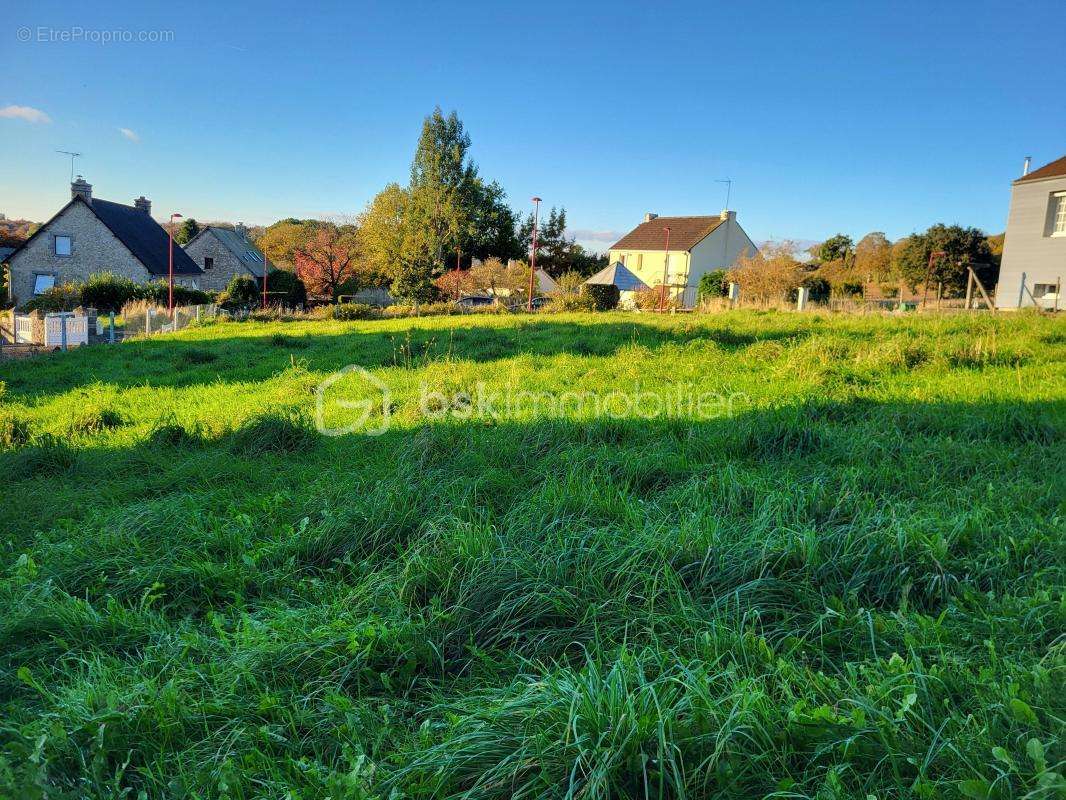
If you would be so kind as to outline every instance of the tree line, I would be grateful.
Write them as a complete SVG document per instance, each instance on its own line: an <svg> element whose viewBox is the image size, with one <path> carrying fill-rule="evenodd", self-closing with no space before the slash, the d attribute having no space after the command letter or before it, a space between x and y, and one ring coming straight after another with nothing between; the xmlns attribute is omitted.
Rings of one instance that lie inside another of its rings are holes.
<svg viewBox="0 0 1066 800"><path fill-rule="evenodd" d="M425 118L406 185L391 183L378 192L359 216L319 220L284 219L270 226L257 238L257 244L274 263L292 268L304 282L311 297L326 301L370 287L388 286L395 297L424 303L440 298L447 273L467 273L472 265L490 263L489 272L512 284L514 280L502 274L530 253L534 223L532 212L524 217L510 207L500 183L483 178L470 155L471 139L455 112L446 115L438 108ZM555 276L570 272L589 275L606 265L606 256L588 253L566 233L566 209L552 207L538 226L537 265Z"/></svg>

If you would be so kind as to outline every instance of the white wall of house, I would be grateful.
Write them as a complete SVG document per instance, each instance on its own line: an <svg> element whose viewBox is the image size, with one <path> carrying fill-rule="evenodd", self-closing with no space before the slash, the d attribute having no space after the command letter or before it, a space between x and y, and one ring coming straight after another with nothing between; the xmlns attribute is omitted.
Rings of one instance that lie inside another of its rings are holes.
<svg viewBox="0 0 1066 800"><path fill-rule="evenodd" d="M735 213L731 212L728 221L720 225L689 251L671 251L669 255L669 267L668 284L673 285L683 284L685 288L674 290L674 296L681 295L684 307L692 307L696 304L698 282L706 272L721 269L728 269L746 252L754 254L758 249L737 222ZM621 262L650 287L661 285L663 281L665 262L665 252L627 249L611 249L608 255L610 263Z"/></svg>
<svg viewBox="0 0 1066 800"><path fill-rule="evenodd" d="M1060 282L1066 283L1066 231L1056 232L1056 223L1061 224L1061 217L1056 219L1060 201L1066 203L1066 175L1017 184L1013 186L999 279L996 291L996 305L1000 308L1011 308L1039 306L1054 307L1056 300L1053 287ZM1058 308L1066 308L1065 298L1057 297ZM1027 292L1022 293L1023 273ZM1030 291L1036 297L1036 301L1029 296Z"/></svg>
<svg viewBox="0 0 1066 800"><path fill-rule="evenodd" d="M758 249L737 222L733 213L727 223L720 225L707 237L695 245L692 251L683 302L687 308L696 305L698 284L703 275L710 271L731 268L742 255L754 255Z"/></svg>

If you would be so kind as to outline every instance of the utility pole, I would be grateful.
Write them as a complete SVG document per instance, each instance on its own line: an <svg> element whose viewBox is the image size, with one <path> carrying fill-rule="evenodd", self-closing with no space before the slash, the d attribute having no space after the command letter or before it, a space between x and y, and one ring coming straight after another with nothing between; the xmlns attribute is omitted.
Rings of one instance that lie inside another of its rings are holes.
<svg viewBox="0 0 1066 800"><path fill-rule="evenodd" d="M530 272L529 287L529 293L527 305L527 309L530 314L533 310L533 304L534 282L536 268L537 234L539 215L539 205L541 198L534 196L532 200L535 209L534 214L534 226L532 234L532 242Z"/></svg>
<svg viewBox="0 0 1066 800"><path fill-rule="evenodd" d="M669 247L671 227L667 226L663 228L666 235L666 239L664 257L664 271L662 284L660 294L660 303L659 312L665 312L665 300L666 286L668 279Z"/></svg>
<svg viewBox="0 0 1066 800"><path fill-rule="evenodd" d="M182 218L182 214L178 213L172 213L170 217L170 223L168 227L169 233L169 256L168 279L168 309L173 324L174 320L174 306L173 291L174 287L173 266L173 236L174 222L176 218Z"/></svg>

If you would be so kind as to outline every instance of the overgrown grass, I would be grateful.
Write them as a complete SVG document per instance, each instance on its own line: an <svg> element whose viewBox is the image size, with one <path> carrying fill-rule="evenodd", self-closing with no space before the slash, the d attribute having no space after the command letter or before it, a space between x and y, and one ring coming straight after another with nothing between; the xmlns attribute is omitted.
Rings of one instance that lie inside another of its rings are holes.
<svg viewBox="0 0 1066 800"><path fill-rule="evenodd" d="M0 365L3 570L0 574L0 798L749 798L1050 798L1063 796L1066 521L1066 325L1044 316L848 317L754 312L676 317L628 314L212 324L171 335ZM369 400L366 427L388 427L381 436L317 432L315 386L346 364L359 364L389 389L384 401L362 373L346 373L327 395L327 425L342 425Z"/></svg>

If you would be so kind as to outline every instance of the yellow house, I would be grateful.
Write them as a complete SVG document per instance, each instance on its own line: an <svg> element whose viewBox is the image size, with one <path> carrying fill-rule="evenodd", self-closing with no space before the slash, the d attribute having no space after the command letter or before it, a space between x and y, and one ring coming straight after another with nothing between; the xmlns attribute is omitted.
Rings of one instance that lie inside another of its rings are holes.
<svg viewBox="0 0 1066 800"><path fill-rule="evenodd" d="M662 217L650 213L646 215L644 221L609 249L609 264L620 263L651 288L665 283L674 297L679 297L685 307L693 307L697 301L696 292L700 278L709 271L731 268L743 254L756 254L757 248L737 222L735 211L723 210L719 216L684 216Z"/></svg>

